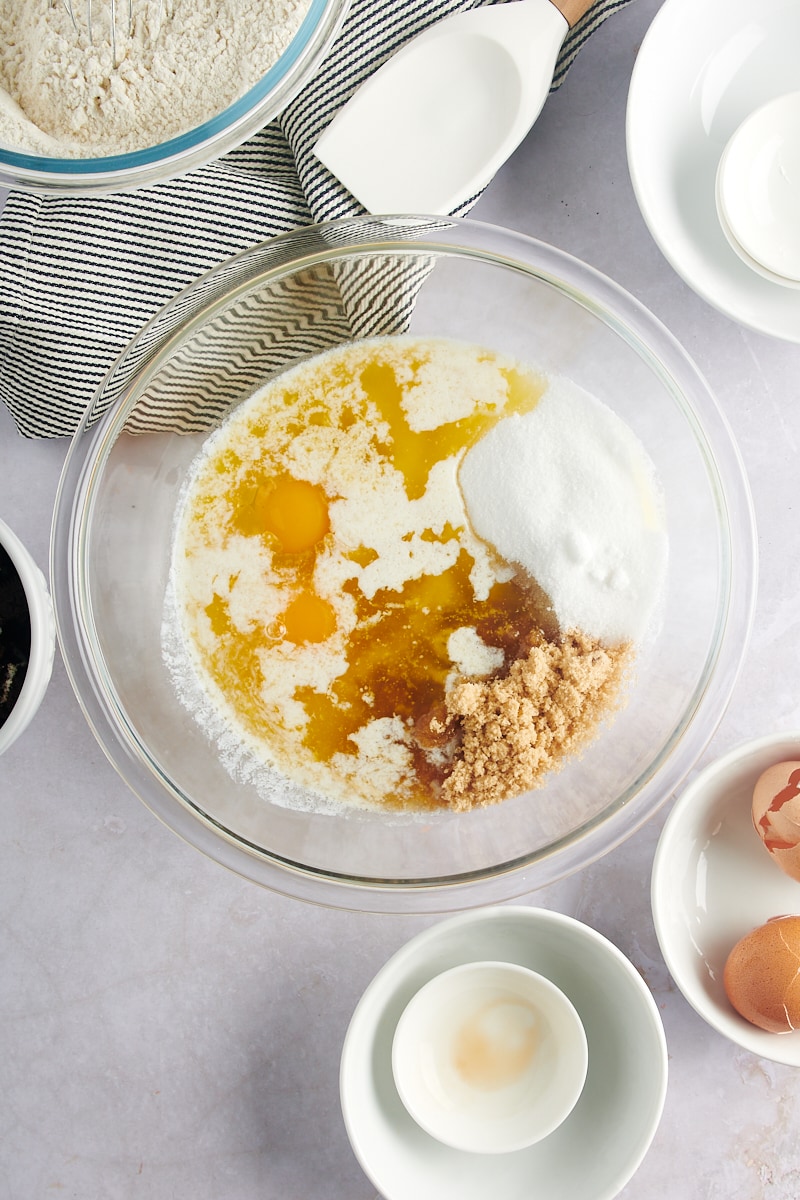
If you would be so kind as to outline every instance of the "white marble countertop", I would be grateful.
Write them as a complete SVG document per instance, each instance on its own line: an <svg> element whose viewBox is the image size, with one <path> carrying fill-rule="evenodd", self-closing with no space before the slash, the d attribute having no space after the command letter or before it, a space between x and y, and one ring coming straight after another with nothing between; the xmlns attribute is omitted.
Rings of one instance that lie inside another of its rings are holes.
<svg viewBox="0 0 800 1200"><path fill-rule="evenodd" d="M406 939L438 918L374 916L316 909L262 890L207 860L159 824L116 776L88 729L57 656L52 683L33 725L0 761L4 832L0 854L0 1200L73 1197L77 1200L374 1200L375 1192L350 1151L338 1104L338 1061L345 1029L358 997L378 968ZM771 731L800 729L800 689L796 685L800 607L800 523L797 510L800 348L758 336L736 325L691 292L662 258L635 207L623 144L626 94L635 54L660 0L637 0L594 35L525 143L491 185L473 215L550 241L608 273L652 309L687 347L721 400L743 452L752 485L760 535L760 587L754 635L732 702L702 762L742 741ZM663 1120L642 1166L622 1194L628 1200L795 1200L800 1193L800 1073L742 1052L705 1025L673 986L657 947L649 906L649 866L668 803L637 835L588 869L523 901L572 914L611 938L642 972L662 1012L670 1053L670 1082ZM66 444L23 441L3 408L0 412L0 511L46 570L50 515Z"/></svg>

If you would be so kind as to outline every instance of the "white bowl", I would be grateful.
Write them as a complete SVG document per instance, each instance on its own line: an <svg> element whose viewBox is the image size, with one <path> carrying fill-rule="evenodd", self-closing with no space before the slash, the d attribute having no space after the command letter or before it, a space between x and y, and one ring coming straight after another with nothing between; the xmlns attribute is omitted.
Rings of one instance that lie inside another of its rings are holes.
<svg viewBox="0 0 800 1200"><path fill-rule="evenodd" d="M800 884L785 874L771 858L752 824L751 807L754 784L768 766L800 757L800 733L778 733L743 744L702 770L682 793L663 828L654 860L651 894L655 928L664 959L677 986L694 1009L711 1026L733 1042L762 1057L793 1066L800 1066L800 1031L780 1035L769 1033L747 1022L730 1005L723 986L723 970L729 953L740 938L775 915L800 914Z"/></svg>
<svg viewBox="0 0 800 1200"><path fill-rule="evenodd" d="M555 1196L595 1200L611 1200L630 1181L652 1141L662 1113L667 1084L667 1049L658 1007L638 971L613 944L588 926L556 912L520 906L501 906L455 916L424 931L401 948L378 973L358 1003L345 1038L341 1062L340 1094L347 1133L362 1168L385 1200L487 1200L552 1200ZM546 976L569 997L583 1023L588 1047L588 1070L584 1087L575 1108L555 1131L531 1147L501 1156L469 1153L448 1147L425 1132L408 1113L394 1083L391 1058L395 1029L409 1001L431 978L457 965L491 959L518 964Z"/></svg>
<svg viewBox="0 0 800 1200"><path fill-rule="evenodd" d="M457 1149L479 1153L508 1153L535 1144L558 1127L574 1108L586 1080L588 1042L580 1018L568 997L546 977L516 964L499 962L466 963L437 975L414 995L399 1020L393 1040L392 1061L394 1079L402 1101L419 1125L438 1140Z"/></svg>
<svg viewBox="0 0 800 1200"><path fill-rule="evenodd" d="M761 106L748 116L731 137L721 157L716 180L716 194L718 213L723 230L735 250L746 262L768 278L785 286L800 287L800 90L780 96Z"/></svg>
<svg viewBox="0 0 800 1200"><path fill-rule="evenodd" d="M27 603L30 622L30 650L23 684L15 703L0 729L0 754L7 750L19 737L31 722L42 700L51 676L55 645L55 625L52 606L44 576L23 544L6 523L0 520L0 545L7 553L22 585Z"/></svg>
<svg viewBox="0 0 800 1200"><path fill-rule="evenodd" d="M644 219L660 250L685 282L710 304L747 327L796 343L800 341L800 291L760 276L740 259L726 238L717 216L715 182L721 155L732 134L754 110L778 96L798 89L797 45L800 40L800 7L781 0L708 0L700 6L693 0L664 0L639 50L630 85L627 114L627 152L632 185Z"/></svg>
<svg viewBox="0 0 800 1200"><path fill-rule="evenodd" d="M783 287L800 288L800 281L779 275L765 267L762 263L752 257L738 240L733 230L729 225L726 214L720 200L719 182L717 187L718 209L718 214L720 225L731 247L748 268L769 281ZM722 161L719 167L722 168Z"/></svg>

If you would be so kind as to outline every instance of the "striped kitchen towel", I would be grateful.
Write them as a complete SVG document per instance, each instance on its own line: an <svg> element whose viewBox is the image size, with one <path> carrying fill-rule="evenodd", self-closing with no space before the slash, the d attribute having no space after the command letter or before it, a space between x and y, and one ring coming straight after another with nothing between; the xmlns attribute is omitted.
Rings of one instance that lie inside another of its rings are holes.
<svg viewBox="0 0 800 1200"><path fill-rule="evenodd" d="M182 177L131 193L80 198L11 192L0 218L0 399L7 405L21 434L37 438L73 434L102 379L132 336L177 292L227 257L282 232L321 221L353 216L363 211L355 200L313 155L313 146L323 129L364 79L406 41L444 16L497 0L354 0L343 29L313 82L264 130L233 152ZM582 45L607 17L632 0L596 0L586 15L569 31L559 57L552 87L558 87ZM476 196L459 210L461 216L478 200Z"/></svg>

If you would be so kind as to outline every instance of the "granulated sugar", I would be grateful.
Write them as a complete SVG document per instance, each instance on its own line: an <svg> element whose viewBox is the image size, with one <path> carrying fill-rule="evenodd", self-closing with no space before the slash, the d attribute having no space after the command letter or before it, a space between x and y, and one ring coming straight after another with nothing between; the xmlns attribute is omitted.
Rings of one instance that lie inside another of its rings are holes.
<svg viewBox="0 0 800 1200"><path fill-rule="evenodd" d="M127 4L117 4L116 50L118 62L114 64L110 33L110 3L93 0L93 37L90 41L83 0L74 0L77 30L61 0L53 6L46 0L0 0L0 143L9 148L64 157L84 157L133 151L163 142L212 118L253 86L274 65L296 33L309 6L309 0L175 0L172 5L165 0L161 21L159 0L133 0L133 30L128 27Z"/></svg>
<svg viewBox="0 0 800 1200"><path fill-rule="evenodd" d="M607 407L566 378L553 380L534 411L502 420L468 451L460 467L459 478L473 529L507 559L524 567L548 593L562 630L577 630L613 642L641 638L663 586L667 552L667 539L659 493L651 463L630 428Z"/></svg>

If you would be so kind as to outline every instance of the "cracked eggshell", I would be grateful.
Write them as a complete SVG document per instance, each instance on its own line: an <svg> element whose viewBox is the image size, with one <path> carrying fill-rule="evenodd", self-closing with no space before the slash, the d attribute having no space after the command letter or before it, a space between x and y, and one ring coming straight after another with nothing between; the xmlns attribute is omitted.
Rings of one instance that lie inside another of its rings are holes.
<svg viewBox="0 0 800 1200"><path fill-rule="evenodd" d="M800 759L775 764L764 771L757 780L753 793L752 808L753 823L766 848L778 866L793 879L800 881Z"/></svg>
<svg viewBox="0 0 800 1200"><path fill-rule="evenodd" d="M773 918L744 936L730 952L724 970L724 986L730 1003L747 1021L771 1033L787 1033L800 1028L800 916L788 915Z"/></svg>

